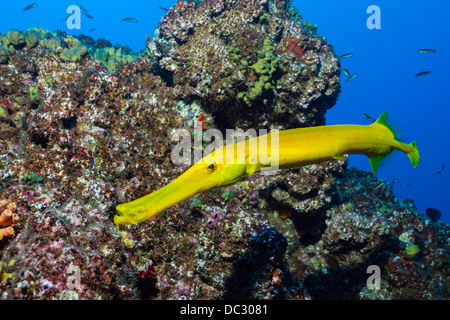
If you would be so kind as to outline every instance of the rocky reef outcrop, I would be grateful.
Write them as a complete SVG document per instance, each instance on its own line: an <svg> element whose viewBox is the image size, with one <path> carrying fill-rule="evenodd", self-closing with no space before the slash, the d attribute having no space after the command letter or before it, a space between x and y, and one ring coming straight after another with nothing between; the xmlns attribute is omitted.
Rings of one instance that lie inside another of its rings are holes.
<svg viewBox="0 0 450 320"><path fill-rule="evenodd" d="M331 45L322 37L316 33L317 27L302 19L295 8L289 6L290 1L203 1L199 5L192 1L178 1L162 20L153 37L147 41L147 53L157 59L158 72L170 85L183 87L183 99L185 103L194 103L214 117L216 125L223 128L243 128L274 127L282 129L303 126L323 124L325 111L335 103L340 89L339 79L340 65Z"/></svg>

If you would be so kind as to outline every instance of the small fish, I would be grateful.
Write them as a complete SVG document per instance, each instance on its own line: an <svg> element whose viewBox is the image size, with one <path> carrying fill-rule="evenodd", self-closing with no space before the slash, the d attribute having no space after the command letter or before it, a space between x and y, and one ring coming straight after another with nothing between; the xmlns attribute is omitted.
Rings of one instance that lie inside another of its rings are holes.
<svg viewBox="0 0 450 320"><path fill-rule="evenodd" d="M77 3L77 6L83 11L87 13L88 13L88 9L87 11L80 3Z"/></svg>
<svg viewBox="0 0 450 320"><path fill-rule="evenodd" d="M423 76L426 75L431 74L431 71L422 71L424 72L420 72L415 75L417 77Z"/></svg>
<svg viewBox="0 0 450 320"><path fill-rule="evenodd" d="M339 59L347 58L353 56L353 53L346 53L348 54L344 54L340 56L339 55Z"/></svg>
<svg viewBox="0 0 450 320"><path fill-rule="evenodd" d="M413 186L411 184L407 183L406 182L406 186L412 188Z"/></svg>
<svg viewBox="0 0 450 320"><path fill-rule="evenodd" d="M442 172L440 170L435 173L440 174L442 173Z"/></svg>
<svg viewBox="0 0 450 320"><path fill-rule="evenodd" d="M433 49L422 49L418 50L420 53L436 53L437 51Z"/></svg>
<svg viewBox="0 0 450 320"><path fill-rule="evenodd" d="M393 185L397 182L398 182L399 179L395 179L392 181L392 185Z"/></svg>
<svg viewBox="0 0 450 320"><path fill-rule="evenodd" d="M97 28L93 28L88 31L91 32L98 30L97 29Z"/></svg>
<svg viewBox="0 0 450 320"><path fill-rule="evenodd" d="M445 168L445 164L442 164L442 170L441 168L442 172Z"/></svg>
<svg viewBox="0 0 450 320"><path fill-rule="evenodd" d="M166 12L170 11L169 10L169 9L166 8L161 6L158 6L158 8Z"/></svg>
<svg viewBox="0 0 450 320"><path fill-rule="evenodd" d="M347 83L349 81L356 77L357 73L355 73L347 79L346 80Z"/></svg>
<svg viewBox="0 0 450 320"><path fill-rule="evenodd" d="M123 20L121 21L128 22L133 22L137 23L138 21L137 19L128 17L128 18L121 19Z"/></svg>
<svg viewBox="0 0 450 320"><path fill-rule="evenodd" d="M376 120L370 116L365 113L363 113L363 116L367 119L373 122L377 121Z"/></svg>
<svg viewBox="0 0 450 320"><path fill-rule="evenodd" d="M81 12L87 17L91 19L95 18L87 13L88 12L83 11Z"/></svg>
<svg viewBox="0 0 450 320"><path fill-rule="evenodd" d="M25 11L29 10L37 6L37 3L34 3L28 6L23 9Z"/></svg>
<svg viewBox="0 0 450 320"><path fill-rule="evenodd" d="M343 70L345 75L349 77L350 75L350 71L349 73L348 69L345 69Z"/></svg>
<svg viewBox="0 0 450 320"><path fill-rule="evenodd" d="M384 182L382 182L374 188L373 191L377 190L379 188L384 185Z"/></svg>

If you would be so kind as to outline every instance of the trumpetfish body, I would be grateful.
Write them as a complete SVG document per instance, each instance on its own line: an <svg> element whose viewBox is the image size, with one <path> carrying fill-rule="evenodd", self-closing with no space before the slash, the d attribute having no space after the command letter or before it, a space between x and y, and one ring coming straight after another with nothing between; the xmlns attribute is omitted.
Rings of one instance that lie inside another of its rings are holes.
<svg viewBox="0 0 450 320"><path fill-rule="evenodd" d="M230 186L238 181L245 175L250 175L274 164L281 169L286 169L308 165L336 159L342 159L344 154L365 154L369 159L373 172L376 173L381 161L395 149L399 150L407 154L415 169L420 159L419 153L415 141L409 144L398 141L394 131L387 121L387 111L371 125L336 125L291 129L277 132L276 137L271 133L222 147L201 159L175 180L155 192L130 202L118 205L116 209L119 214L114 217L114 221L117 226L121 224L136 224L142 222L172 206L197 194L218 187ZM268 159L272 155L278 153L277 159L272 159L271 163L261 162L260 155L264 151ZM271 150L273 136L278 139L278 150ZM260 142L262 138L266 139L265 150L261 150ZM257 146L256 153L252 151L251 146Z"/></svg>

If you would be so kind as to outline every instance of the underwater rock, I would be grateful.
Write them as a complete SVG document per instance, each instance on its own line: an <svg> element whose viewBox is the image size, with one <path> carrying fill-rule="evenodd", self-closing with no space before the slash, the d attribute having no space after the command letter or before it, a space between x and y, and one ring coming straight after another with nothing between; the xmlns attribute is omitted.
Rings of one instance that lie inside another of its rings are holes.
<svg viewBox="0 0 450 320"><path fill-rule="evenodd" d="M22 34L22 33L16 30L11 30L7 32L6 37L5 36L6 45L11 44L16 47L17 46L19 46L25 43L25 38Z"/></svg>
<svg viewBox="0 0 450 320"><path fill-rule="evenodd" d="M0 64L6 63L8 61L9 57L9 53L8 51L4 46L0 45Z"/></svg>
<svg viewBox="0 0 450 320"><path fill-rule="evenodd" d="M192 1L178 1L162 20L153 38L149 38L147 44L147 54L157 60L160 74L170 86L182 86L185 93L182 98L195 102L216 119L216 125L220 128L246 128L274 127L282 129L304 126L324 124L324 116L326 109L334 105L340 90L339 78L340 64L331 46L301 19L300 14L290 14L290 1L258 0L247 1L233 0L212 1L208 0L197 4ZM301 50L292 50L292 47L301 47Z"/></svg>
<svg viewBox="0 0 450 320"><path fill-rule="evenodd" d="M97 49L94 56L97 59L102 61L106 66L109 71L117 70L117 68L135 60L136 57L131 56L133 55L122 54L122 49L120 48L116 50L113 46L109 48L105 48Z"/></svg>
<svg viewBox="0 0 450 320"><path fill-rule="evenodd" d="M38 27L34 27L23 32L13 29L4 34L0 34L0 64L4 64L9 61L9 58L17 52L27 52L37 46L47 49L59 55L60 59L66 62L79 62L86 56L90 54L92 58L102 61L109 71L114 71L125 64L136 60L142 54L138 53L133 53L129 47L117 45L111 48L111 43L102 38L95 41L91 38L83 35L77 37L68 35L63 31L52 32Z"/></svg>

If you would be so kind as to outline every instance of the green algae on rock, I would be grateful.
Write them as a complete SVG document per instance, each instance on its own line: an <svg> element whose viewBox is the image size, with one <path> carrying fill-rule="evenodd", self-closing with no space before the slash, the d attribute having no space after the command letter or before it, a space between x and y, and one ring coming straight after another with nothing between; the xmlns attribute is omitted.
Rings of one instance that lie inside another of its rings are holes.
<svg viewBox="0 0 450 320"><path fill-rule="evenodd" d="M106 48L97 49L95 53L94 58L102 61L108 70L111 71L115 70L124 65L135 60L136 56L131 55L122 53L122 47L117 49L113 47Z"/></svg>
<svg viewBox="0 0 450 320"><path fill-rule="evenodd" d="M77 63L90 54L92 59L97 59L101 61L110 72L114 71L128 63L136 60L141 54L129 52L128 48L119 46L106 48L102 46L96 47L96 42L91 39L88 41L92 47L83 43L80 39L84 41L89 37L81 35L78 37L67 35L61 32L53 32L37 27L23 31L23 32L13 29L4 34L0 34L0 63L7 63L10 57L18 51L34 49L38 46L58 54L61 61ZM123 48L127 48L127 54L123 53ZM101 42L101 39L97 41Z"/></svg>

